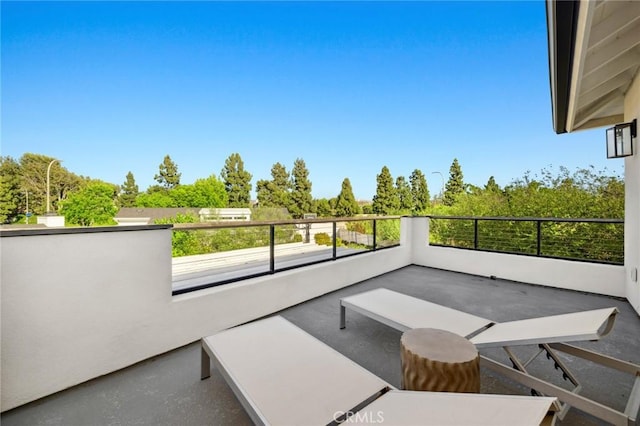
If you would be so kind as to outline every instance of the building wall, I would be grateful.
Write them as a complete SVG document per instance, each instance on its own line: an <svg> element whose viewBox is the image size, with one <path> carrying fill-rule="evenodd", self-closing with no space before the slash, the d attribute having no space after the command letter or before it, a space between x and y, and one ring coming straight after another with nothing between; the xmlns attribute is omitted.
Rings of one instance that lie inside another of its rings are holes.
<svg viewBox="0 0 640 426"><path fill-rule="evenodd" d="M411 261L407 241L410 226L403 226L400 247L365 254L173 297L171 293L171 229L129 230L125 227L114 227L118 231L1 237L2 255L0 259L1 299L1 410L4 411L184 345L223 329L255 319L363 280L406 266Z"/></svg>
<svg viewBox="0 0 640 426"><path fill-rule="evenodd" d="M640 283L638 279L638 270L640 266L640 136L633 140L635 155L625 158L625 238L626 296L633 307L640 315ZM625 97L625 123L637 119L640 123L640 74L636 74L635 79Z"/></svg>

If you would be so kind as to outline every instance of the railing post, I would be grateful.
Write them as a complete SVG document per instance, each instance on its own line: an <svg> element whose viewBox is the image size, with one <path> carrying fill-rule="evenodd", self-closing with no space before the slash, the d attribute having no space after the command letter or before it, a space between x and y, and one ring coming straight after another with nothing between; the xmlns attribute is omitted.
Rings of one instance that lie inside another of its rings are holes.
<svg viewBox="0 0 640 426"><path fill-rule="evenodd" d="M474 219L474 249L477 249L478 247L478 219Z"/></svg>
<svg viewBox="0 0 640 426"><path fill-rule="evenodd" d="M376 249L377 237L377 223L376 219L373 219L373 251L377 250Z"/></svg>
<svg viewBox="0 0 640 426"><path fill-rule="evenodd" d="M541 220L538 219L536 223L537 223L537 246L536 255L539 256L541 255Z"/></svg>
<svg viewBox="0 0 640 426"><path fill-rule="evenodd" d="M334 261L337 257L337 235L336 231L337 227L336 225L336 221L334 221L332 222L333 242L333 250L332 257Z"/></svg>
<svg viewBox="0 0 640 426"><path fill-rule="evenodd" d="M275 271L275 225L270 223L269 227L270 241L269 239L270 249L270 272L272 275Z"/></svg>

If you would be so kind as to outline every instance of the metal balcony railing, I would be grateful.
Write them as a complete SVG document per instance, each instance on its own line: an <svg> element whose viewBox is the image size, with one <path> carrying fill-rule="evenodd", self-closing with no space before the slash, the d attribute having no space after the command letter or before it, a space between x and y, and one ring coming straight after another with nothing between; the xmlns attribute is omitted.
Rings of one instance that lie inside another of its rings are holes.
<svg viewBox="0 0 640 426"><path fill-rule="evenodd" d="M430 216L429 245L543 257L622 265L624 260L624 219L576 219L509 217L474 217Z"/></svg>
<svg viewBox="0 0 640 426"><path fill-rule="evenodd" d="M379 217L322 219L312 219L264 222L246 221L199 223L178 223L173 225L172 246L174 287L171 294L175 295L306 266L397 246L400 244L400 217L395 216Z"/></svg>

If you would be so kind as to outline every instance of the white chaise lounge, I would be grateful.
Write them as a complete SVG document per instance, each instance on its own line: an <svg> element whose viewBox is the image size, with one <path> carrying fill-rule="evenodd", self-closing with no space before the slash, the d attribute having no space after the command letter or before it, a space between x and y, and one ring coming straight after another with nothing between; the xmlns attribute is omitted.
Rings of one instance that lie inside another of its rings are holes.
<svg viewBox="0 0 640 426"><path fill-rule="evenodd" d="M570 405L613 424L625 425L636 424L637 413L640 408L640 366L580 348L565 343L569 342L597 340L609 333L613 327L618 310L614 307L545 317L500 323L383 288L380 288L340 299L340 329L345 328L347 308L401 331L417 328L438 328L465 336L479 348L503 347L513 364L513 368L485 357L481 357L481 365L490 368L539 392L555 396L566 403L558 415L562 419ZM625 411L620 412L579 395L582 386L553 349L562 351L634 375L635 381ZM527 372L526 367L542 353L546 353L548 358L552 359L555 367L561 371L564 379L570 381L574 386L572 392L532 376ZM522 362L509 347L532 344L539 345L539 351L526 362Z"/></svg>
<svg viewBox="0 0 640 426"><path fill-rule="evenodd" d="M468 338L479 348L563 342L597 340L607 334L612 329L618 310L614 307L567 314L500 323L390 290L380 288L341 299L340 303L341 311L340 327L345 328L345 309L348 308L397 329L401 331L417 328L436 328L446 330Z"/></svg>
<svg viewBox="0 0 640 426"><path fill-rule="evenodd" d="M202 356L201 375L203 379L209 377L211 361L227 382L252 419L257 424L286 425L317 425L336 424L344 421L348 424L381 423L399 425L540 425L556 399L495 395L445 394L397 391L387 383L281 317L272 317L227 330L202 339Z"/></svg>

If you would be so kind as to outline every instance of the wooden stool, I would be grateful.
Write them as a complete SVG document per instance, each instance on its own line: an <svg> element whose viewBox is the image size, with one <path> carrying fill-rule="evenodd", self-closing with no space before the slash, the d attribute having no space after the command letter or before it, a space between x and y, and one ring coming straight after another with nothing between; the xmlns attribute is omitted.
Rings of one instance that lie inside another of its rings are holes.
<svg viewBox="0 0 640 426"><path fill-rule="evenodd" d="M466 339L456 334L443 330L427 328L411 329L404 333L401 338L402 388L408 390L458 392L479 393L480 387L479 354L474 345Z"/></svg>

